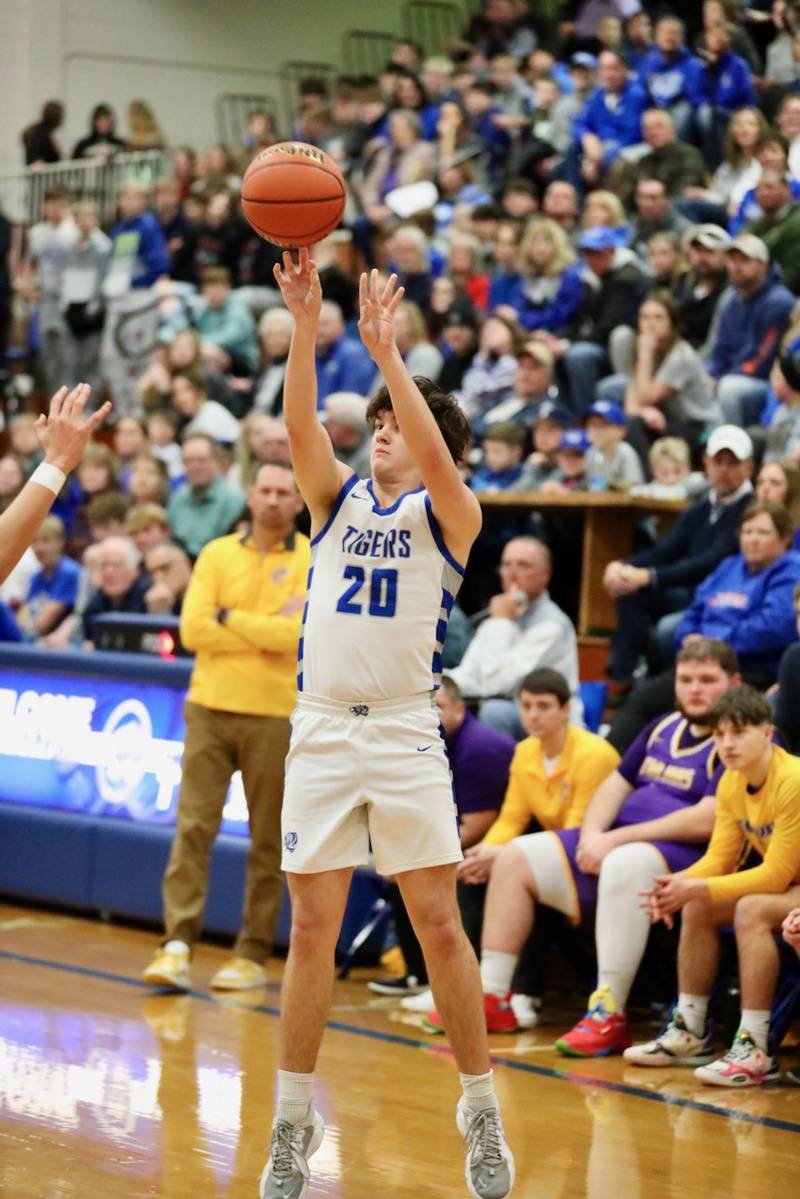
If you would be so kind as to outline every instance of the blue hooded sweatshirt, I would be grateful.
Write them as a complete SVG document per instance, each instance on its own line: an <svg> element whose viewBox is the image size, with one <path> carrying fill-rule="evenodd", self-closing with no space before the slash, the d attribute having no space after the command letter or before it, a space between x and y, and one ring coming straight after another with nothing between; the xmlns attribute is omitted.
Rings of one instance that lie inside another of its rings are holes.
<svg viewBox="0 0 800 1199"><path fill-rule="evenodd" d="M759 674L775 675L784 649L798 638L792 592L800 579L800 553L790 549L765 569L754 573L749 570L741 553L726 558L698 587L691 605L685 612L675 632L675 645L679 648L686 635L695 634L728 642L736 652L743 670L751 670Z"/></svg>
<svg viewBox="0 0 800 1199"><path fill-rule="evenodd" d="M153 213L146 212L141 215L115 224L110 233L113 244L113 261L130 260L131 288L144 288L152 286L158 278L170 272L170 256L161 227Z"/></svg>
<svg viewBox="0 0 800 1199"><path fill-rule="evenodd" d="M767 379L781 339L788 323L797 298L782 284L779 267L771 265L762 288L746 299L737 291L726 301L720 315L715 341L705 364L711 376L716 380L729 373L745 374L758 379Z"/></svg>
<svg viewBox="0 0 800 1199"><path fill-rule="evenodd" d="M704 96L702 77L702 63L685 47L680 48L673 57L667 58L655 45L641 62L638 78L651 103L661 107L669 107L681 101L696 106L703 102Z"/></svg>
<svg viewBox="0 0 800 1199"><path fill-rule="evenodd" d="M705 102L716 108L721 108L730 112L742 107L755 106L757 102L750 66L745 59L729 51L720 57L716 62L703 65L701 69L701 85Z"/></svg>
<svg viewBox="0 0 800 1199"><path fill-rule="evenodd" d="M529 331L543 329L557 335L564 334L577 314L584 292L584 287L581 268L575 264L563 270L556 291L548 301L542 304L534 304L526 293L525 279L522 274L506 277L514 280L514 287L509 283L505 300L493 300L493 293L490 288L490 304L505 303L515 308L521 325Z"/></svg>
<svg viewBox="0 0 800 1199"><path fill-rule="evenodd" d="M647 96L640 85L631 79L619 96L612 96L600 87L590 95L584 108L575 120L573 128L575 139L579 142L585 133L590 132L599 138L604 147L604 165L614 159L621 149L642 141L641 128L641 117L648 104Z"/></svg>

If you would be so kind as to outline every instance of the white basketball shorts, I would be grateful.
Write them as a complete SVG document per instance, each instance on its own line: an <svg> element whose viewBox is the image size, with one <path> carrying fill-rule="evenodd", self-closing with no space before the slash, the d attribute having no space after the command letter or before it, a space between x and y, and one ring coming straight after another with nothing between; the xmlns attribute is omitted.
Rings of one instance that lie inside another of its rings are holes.
<svg viewBox="0 0 800 1199"><path fill-rule="evenodd" d="M371 843L377 870L385 875L453 863L462 860L457 816L448 761L435 707L429 698L348 704L301 695L292 718L292 737L287 759L282 818L283 848L282 868L288 873L314 873L368 864Z"/></svg>

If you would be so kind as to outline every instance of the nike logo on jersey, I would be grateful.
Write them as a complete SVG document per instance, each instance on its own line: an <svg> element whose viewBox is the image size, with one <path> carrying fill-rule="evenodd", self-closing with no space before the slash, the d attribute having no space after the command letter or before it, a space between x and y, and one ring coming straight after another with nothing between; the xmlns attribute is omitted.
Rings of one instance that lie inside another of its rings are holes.
<svg viewBox="0 0 800 1199"><path fill-rule="evenodd" d="M351 492L351 498L361 501L366 502L371 502L370 496L357 494L356 492Z"/></svg>
<svg viewBox="0 0 800 1199"><path fill-rule="evenodd" d="M425 752L431 748L432 748L432 744L422 747L415 747L417 748L417 752L421 752L419 753Z"/></svg>

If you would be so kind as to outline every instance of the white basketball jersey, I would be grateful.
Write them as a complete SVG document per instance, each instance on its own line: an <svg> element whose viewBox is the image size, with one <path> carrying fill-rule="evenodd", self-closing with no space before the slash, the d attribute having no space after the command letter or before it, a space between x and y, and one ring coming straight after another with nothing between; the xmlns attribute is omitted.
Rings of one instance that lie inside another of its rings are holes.
<svg viewBox="0 0 800 1199"><path fill-rule="evenodd" d="M354 474L343 486L323 529L312 540L308 591L299 650L298 690L311 696L341 701L377 701L411 697L437 688L441 674L441 652L449 615L464 572L447 550L424 488L404 494L389 507L381 509L370 480L360 480Z"/></svg>

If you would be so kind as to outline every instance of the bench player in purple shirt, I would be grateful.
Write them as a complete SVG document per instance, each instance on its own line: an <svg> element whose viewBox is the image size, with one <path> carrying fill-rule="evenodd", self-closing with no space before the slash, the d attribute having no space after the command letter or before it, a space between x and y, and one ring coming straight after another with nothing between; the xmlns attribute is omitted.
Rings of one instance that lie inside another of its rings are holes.
<svg viewBox="0 0 800 1199"><path fill-rule="evenodd" d="M717 697L740 681L735 653L724 642L697 637L680 651L676 661L676 710L654 722L640 736L592 798L581 828L519 836L501 850L489 885L482 941L481 975L485 993L507 1000L518 955L531 930L536 903L558 909L576 924L596 912L598 984L582 1020L556 1044L560 1052L576 1056L601 1056L621 1052L630 1044L624 1012L628 994L646 946L650 930L649 914L640 909L638 893L649 889L656 875L683 869L700 857L714 825L714 791L721 771L704 718ZM487 1013L498 1005L487 1003Z"/></svg>

